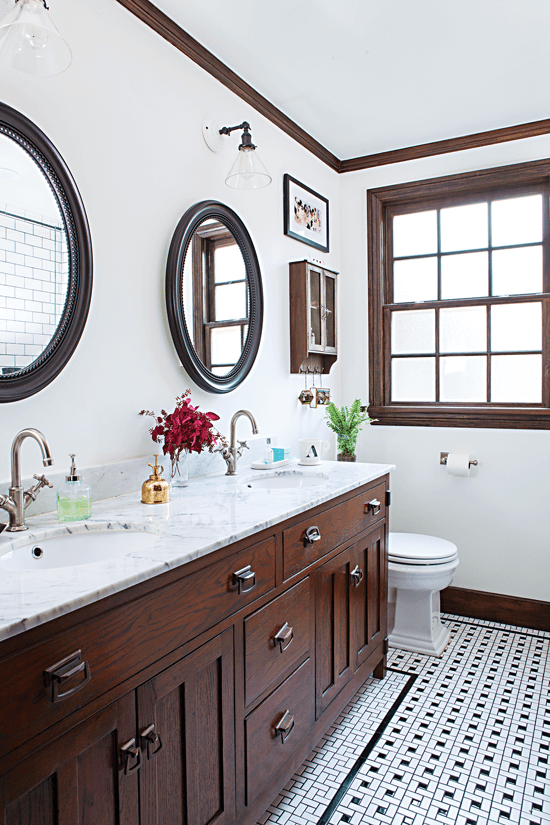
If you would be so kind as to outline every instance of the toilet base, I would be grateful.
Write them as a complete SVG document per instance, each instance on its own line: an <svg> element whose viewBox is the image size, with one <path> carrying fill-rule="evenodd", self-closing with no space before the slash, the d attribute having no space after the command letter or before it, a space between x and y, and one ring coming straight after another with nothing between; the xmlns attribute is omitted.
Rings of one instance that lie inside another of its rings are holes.
<svg viewBox="0 0 550 825"><path fill-rule="evenodd" d="M450 639L450 630L443 625L438 620L439 630L429 639L424 639L412 638L408 635L404 635L393 632L389 634L388 639L389 647L440 657L444 651Z"/></svg>
<svg viewBox="0 0 550 825"><path fill-rule="evenodd" d="M401 589L397 589L395 603L395 615L393 625L390 620L388 640L390 647L435 656L441 656L450 639L450 630L441 623L439 591L425 591Z"/></svg>

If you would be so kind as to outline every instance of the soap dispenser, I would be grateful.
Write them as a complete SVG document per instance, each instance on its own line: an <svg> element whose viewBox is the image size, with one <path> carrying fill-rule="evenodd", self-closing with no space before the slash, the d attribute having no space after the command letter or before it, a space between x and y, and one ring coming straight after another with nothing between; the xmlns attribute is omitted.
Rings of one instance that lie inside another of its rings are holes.
<svg viewBox="0 0 550 825"><path fill-rule="evenodd" d="M92 510L91 503L91 488L83 483L80 476L77 472L75 461L75 454L69 454L71 458L71 466L64 485L57 492L57 509L58 521L65 522L70 522L88 519L91 515Z"/></svg>
<svg viewBox="0 0 550 825"><path fill-rule="evenodd" d="M166 503L170 501L170 486L168 481L161 477L164 468L157 464L158 454L155 454L155 465L147 464L152 468L152 472L148 479L142 484L142 503L147 504L155 504Z"/></svg>

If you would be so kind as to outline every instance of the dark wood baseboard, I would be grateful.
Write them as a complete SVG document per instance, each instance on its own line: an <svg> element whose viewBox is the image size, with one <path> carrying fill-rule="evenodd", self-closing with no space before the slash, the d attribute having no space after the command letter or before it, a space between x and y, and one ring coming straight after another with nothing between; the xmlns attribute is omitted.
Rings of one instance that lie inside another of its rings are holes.
<svg viewBox="0 0 550 825"><path fill-rule="evenodd" d="M550 632L550 602L535 600L455 587L450 586L441 592L441 611L461 616L480 619Z"/></svg>

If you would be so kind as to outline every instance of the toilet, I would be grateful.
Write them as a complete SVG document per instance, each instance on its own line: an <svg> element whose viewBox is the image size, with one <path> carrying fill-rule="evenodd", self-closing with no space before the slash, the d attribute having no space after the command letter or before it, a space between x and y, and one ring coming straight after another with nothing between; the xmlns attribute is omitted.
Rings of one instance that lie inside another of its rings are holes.
<svg viewBox="0 0 550 825"><path fill-rule="evenodd" d="M390 532L388 538L388 555L389 561L388 576L389 598L388 614L389 630L388 639L390 647L431 655L441 656L450 638L450 631L440 621L440 591L450 584L459 562L457 547L449 541L428 535L409 533Z"/></svg>

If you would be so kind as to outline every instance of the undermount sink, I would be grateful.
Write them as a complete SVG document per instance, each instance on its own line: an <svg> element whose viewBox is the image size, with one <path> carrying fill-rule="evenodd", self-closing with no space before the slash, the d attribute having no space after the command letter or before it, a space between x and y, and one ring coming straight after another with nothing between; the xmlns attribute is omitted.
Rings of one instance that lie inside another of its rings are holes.
<svg viewBox="0 0 550 825"><path fill-rule="evenodd" d="M77 566L107 560L115 560L130 554L148 549L154 546L159 538L159 533L121 525L116 527L111 524L109 528L91 530L70 528L75 532L49 535L40 538L36 536L28 536L29 540L4 553L0 545L0 568L21 571L33 571Z"/></svg>
<svg viewBox="0 0 550 825"><path fill-rule="evenodd" d="M241 483L243 487L254 490L279 490L301 488L306 488L325 485L328 479L328 475L321 473L303 473L299 471L295 471L287 474L282 473L248 477L244 479Z"/></svg>

